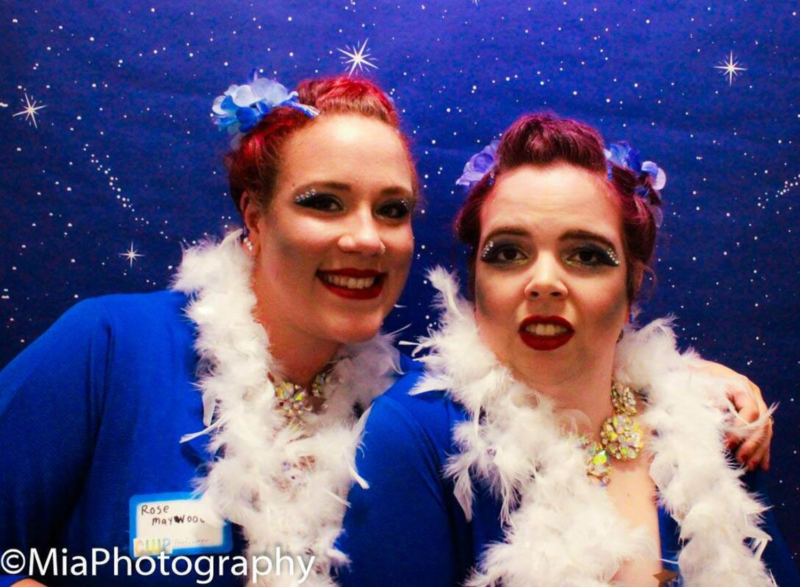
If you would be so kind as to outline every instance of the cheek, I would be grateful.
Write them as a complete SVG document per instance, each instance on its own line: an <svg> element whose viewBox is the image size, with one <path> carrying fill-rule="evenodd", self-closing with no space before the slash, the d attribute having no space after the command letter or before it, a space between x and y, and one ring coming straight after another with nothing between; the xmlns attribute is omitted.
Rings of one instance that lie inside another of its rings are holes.
<svg viewBox="0 0 800 587"><path fill-rule="evenodd" d="M267 276L284 281L293 281L301 277L304 273L299 269L315 268L319 265L330 240L329 236L324 227L308 225L309 223L298 222L289 227L278 223L272 223L263 227L262 265Z"/></svg>
<svg viewBox="0 0 800 587"><path fill-rule="evenodd" d="M399 229L386 238L386 242L387 246L391 245L396 252L397 263L405 268L406 272L410 267L413 259L414 247L414 235L410 224Z"/></svg>
<svg viewBox="0 0 800 587"><path fill-rule="evenodd" d="M475 312L476 320L480 328L487 333L506 330L509 321L514 321L519 300L514 294L515 289L511 279L504 279L502 275L493 274L491 280L487 274L478 269L476 273L475 290Z"/></svg>
<svg viewBox="0 0 800 587"><path fill-rule="evenodd" d="M474 291L476 319L477 319L480 327L481 318L488 314L490 300L487 297L485 289L485 283L480 274L480 269L476 267L474 271Z"/></svg>
<svg viewBox="0 0 800 587"><path fill-rule="evenodd" d="M586 297L587 307L594 317L599 330L607 330L616 336L620 328L624 325L629 306L626 291L626 285L624 281L620 282L616 281L603 287L593 288Z"/></svg>

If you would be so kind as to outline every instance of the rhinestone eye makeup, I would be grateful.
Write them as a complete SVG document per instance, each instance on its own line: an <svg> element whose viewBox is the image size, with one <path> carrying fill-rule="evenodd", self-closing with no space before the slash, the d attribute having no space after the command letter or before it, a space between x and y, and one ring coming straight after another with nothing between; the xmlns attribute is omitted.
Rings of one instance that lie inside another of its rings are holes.
<svg viewBox="0 0 800 587"><path fill-rule="evenodd" d="M484 261L488 259L492 251L496 245L495 241L490 240L486 244L480 254L480 259Z"/></svg>
<svg viewBox="0 0 800 587"><path fill-rule="evenodd" d="M610 248L606 248L605 251L609 258L614 264L615 266L619 266L620 264L619 258L614 250Z"/></svg>
<svg viewBox="0 0 800 587"><path fill-rule="evenodd" d="M317 191L313 188L299 195L295 199L295 203L300 204L312 198L317 195Z"/></svg>

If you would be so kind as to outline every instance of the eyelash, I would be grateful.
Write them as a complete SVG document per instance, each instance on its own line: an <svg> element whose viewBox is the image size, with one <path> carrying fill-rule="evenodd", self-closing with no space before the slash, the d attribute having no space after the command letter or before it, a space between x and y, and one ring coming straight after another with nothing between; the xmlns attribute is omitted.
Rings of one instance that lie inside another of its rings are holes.
<svg viewBox="0 0 800 587"><path fill-rule="evenodd" d="M603 265L613 267L618 267L620 263L614 251L602 247L591 245L584 245L573 250L564 257L564 262L569 266L581 268L595 268ZM494 241L489 241L481 252L480 260L490 265L509 266L520 264L528 260L529 256L519 246L509 243L499 244ZM581 261L579 256L586 253L593 255L592 259ZM508 253L513 253L516 258L501 258L504 256L508 257Z"/></svg>
<svg viewBox="0 0 800 587"><path fill-rule="evenodd" d="M344 207L339 199L332 194L318 193L313 189L299 195L295 199L295 203L303 207L324 212L337 212L342 211ZM397 199L381 204L377 209L376 214L390 220L401 220L407 217L413 211L414 203L405 198Z"/></svg>
<svg viewBox="0 0 800 587"><path fill-rule="evenodd" d="M512 265L521 263L527 260L528 256L517 246L509 243L499 244L494 241L488 241L481 253L480 257L481 261L491 265ZM502 254L509 252L517 253L522 256L521 258L509 259L501 259Z"/></svg>
<svg viewBox="0 0 800 587"><path fill-rule="evenodd" d="M614 251L606 248L592 245L585 245L576 249L569 255L565 258L565 262L569 265L577 267L597 267L603 265L613 267L617 267L621 264ZM594 256L592 261L570 260L584 253L588 253Z"/></svg>

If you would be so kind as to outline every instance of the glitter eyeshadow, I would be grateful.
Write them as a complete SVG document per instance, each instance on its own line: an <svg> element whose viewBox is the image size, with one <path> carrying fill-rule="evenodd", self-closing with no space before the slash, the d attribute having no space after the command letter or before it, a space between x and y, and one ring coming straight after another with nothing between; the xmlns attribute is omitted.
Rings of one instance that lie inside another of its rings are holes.
<svg viewBox="0 0 800 587"><path fill-rule="evenodd" d="M483 249L480 256L481 260L486 260L495 246L495 242L490 240L486 244Z"/></svg>
<svg viewBox="0 0 800 587"><path fill-rule="evenodd" d="M300 204L317 195L316 189L311 189L299 195L295 199L295 203Z"/></svg>
<svg viewBox="0 0 800 587"><path fill-rule="evenodd" d="M606 248L606 252L609 258L613 262L615 266L619 266L620 262L614 250L610 248Z"/></svg>

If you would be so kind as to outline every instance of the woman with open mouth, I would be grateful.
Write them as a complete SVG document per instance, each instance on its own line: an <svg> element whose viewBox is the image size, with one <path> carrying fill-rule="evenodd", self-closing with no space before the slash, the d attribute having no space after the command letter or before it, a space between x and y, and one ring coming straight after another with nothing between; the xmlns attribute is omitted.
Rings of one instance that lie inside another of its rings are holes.
<svg viewBox="0 0 800 587"><path fill-rule="evenodd" d="M625 144L606 151L598 132L582 123L545 114L521 116L503 135L493 164L473 186L456 222L458 235L471 250L469 288L474 304L460 297L456 279L439 268L428 275L439 292L440 328L419 342L425 368L411 372L373 403L356 466L371 488L352 487L340 547L352 560L341 576L343 586L430 586L577 587L611 585L654 587L666 585L746 587L773 586L772 572L780 585L800 585L789 554L773 523L760 524L767 508L744 487L724 440L734 425L735 413L723 409L726 383L696 369L697 355L679 353L668 319L635 328L631 311L654 251L663 174L652 161L631 171L629 159L614 156Z"/></svg>
<svg viewBox="0 0 800 587"><path fill-rule="evenodd" d="M419 195L417 175L392 102L373 83L342 77L304 82L292 93L275 81L253 76L248 85L232 86L214 102L215 121L235 139L227 161L232 196L245 225L219 242L188 249L170 292L97 298L77 305L0 374L0 470L12 472L0 486L0 551L59 548L59 554L80 555L93 548L118 549L123 556L210 557L216 566L213 585L239 585L242 573L268 585L331 585L330 571L347 561L336 545L351 483L367 488L353 464L366 410L399 374L415 369L378 330L401 294L413 256L412 214ZM196 568L185 574L159 572L145 579L149 585L194 585L209 578ZM114 576L114 565L105 565L95 575L74 579L78 584L141 584L143 577ZM555 344L541 341L565 326L548 317L523 329L532 345ZM771 428L766 424L742 448L758 462L767 462ZM738 394L738 402L747 420L753 420L764 402ZM240 555L264 557L262 567L243 569L224 561ZM71 582L48 574L26 578L24 573L1 581ZM575 322L574 344L586 338ZM277 571L288 556L294 567Z"/></svg>

